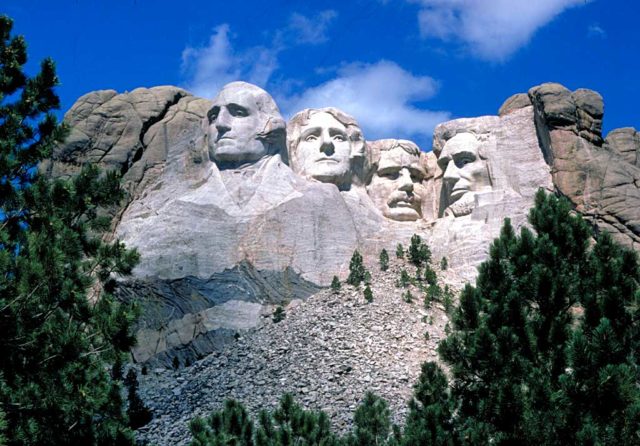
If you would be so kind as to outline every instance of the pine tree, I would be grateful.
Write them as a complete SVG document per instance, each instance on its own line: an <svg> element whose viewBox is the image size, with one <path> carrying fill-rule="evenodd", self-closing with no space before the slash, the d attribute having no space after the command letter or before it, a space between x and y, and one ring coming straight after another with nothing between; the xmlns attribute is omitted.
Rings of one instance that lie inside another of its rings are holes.
<svg viewBox="0 0 640 446"><path fill-rule="evenodd" d="M347 279L347 283L354 286L359 286L361 282L365 280L366 274L367 272L364 266L362 257L358 250L355 250L350 261L350 265L349 267L350 273Z"/></svg>
<svg viewBox="0 0 640 446"><path fill-rule="evenodd" d="M403 295L403 297L404 301L408 303L412 303L414 298L410 290L407 290Z"/></svg>
<svg viewBox="0 0 640 446"><path fill-rule="evenodd" d="M252 420L245 407L241 404L234 400L226 400L222 410L213 412L207 419L197 417L189 423L189 428L193 438L190 446L221 446L225 445L248 446L253 446L253 436L254 428Z"/></svg>
<svg viewBox="0 0 640 446"><path fill-rule="evenodd" d="M329 419L325 412L304 410L300 405L295 402L292 394L284 394L278 407L272 414L265 412L261 412L255 438L255 446L306 445L319 445L336 446L340 445L339 438L332 433Z"/></svg>
<svg viewBox="0 0 640 446"><path fill-rule="evenodd" d="M422 264L430 262L431 258L431 252L428 246L424 243L419 235L414 234L411 239L410 246L408 252L408 258L411 263L417 266L421 266Z"/></svg>
<svg viewBox="0 0 640 446"><path fill-rule="evenodd" d="M397 286L406 288L411 282L411 278L405 269L401 269L399 281L397 282Z"/></svg>
<svg viewBox="0 0 640 446"><path fill-rule="evenodd" d="M401 444L405 446L421 446L425 445L442 446L452 446L461 444L454 435L453 416L455 408L455 401L451 398L446 377L442 371L435 363L425 362L422 366L421 374L414 388L413 398L409 402L409 413L404 428Z"/></svg>
<svg viewBox="0 0 640 446"><path fill-rule="evenodd" d="M152 413L144 404L138 393L138 388L139 386L135 369L130 368L125 379L125 383L128 393L128 407L127 412L129 419L130 428L137 429L149 423L152 418Z"/></svg>
<svg viewBox="0 0 640 446"><path fill-rule="evenodd" d="M640 270L636 254L614 244L608 234L599 235L590 250L591 230L580 216L573 215L568 201L539 191L528 220L536 234L524 227L517 236L509 221L505 221L500 237L491 244L489 259L480 266L476 286L467 285L460 296L460 303L453 316L453 331L439 346L440 355L450 366L452 377L451 397L455 404L446 399L435 408L445 412L444 418L453 420L452 426L446 423L430 428L430 436L438 429L454 432L456 440L463 444L530 445L584 444L638 444L640 437L640 375L637 358L640 326L638 313Z"/></svg>
<svg viewBox="0 0 640 446"><path fill-rule="evenodd" d="M340 291L341 287L341 284L339 278L335 275L334 274L331 284L331 290L332 290L334 294L336 294Z"/></svg>
<svg viewBox="0 0 640 446"><path fill-rule="evenodd" d="M424 278L429 285L436 285L437 283L437 275L435 271L428 265L425 268L424 274Z"/></svg>
<svg viewBox="0 0 640 446"><path fill-rule="evenodd" d="M391 437L392 431L390 417L390 410L386 401L370 392L367 392L364 399L357 408L354 414L354 424L353 433L348 436L345 443L349 446L389 445L396 444L395 439Z"/></svg>
<svg viewBox="0 0 640 446"><path fill-rule="evenodd" d="M383 248L380 253L379 260L380 267L381 271L387 271L389 266L389 256L386 250L386 249Z"/></svg>
<svg viewBox="0 0 640 446"><path fill-rule="evenodd" d="M398 243L396 249L396 257L399 258L404 258L404 249L402 244L400 243Z"/></svg>
<svg viewBox="0 0 640 446"><path fill-rule="evenodd" d="M373 300L373 294L371 289L369 285L368 284L365 288L363 293L364 295L365 300L369 303L371 303Z"/></svg>
<svg viewBox="0 0 640 446"><path fill-rule="evenodd" d="M442 271L444 271L448 269L448 261L446 257L442 257L440 264L440 267Z"/></svg>
<svg viewBox="0 0 640 446"><path fill-rule="evenodd" d="M285 317L286 317L284 308L281 306L277 306L273 313L272 318L273 323L278 323L285 319Z"/></svg>
<svg viewBox="0 0 640 446"><path fill-rule="evenodd" d="M97 169L88 167L70 181L50 181L37 173L37 163L51 154L52 146L63 139L67 130L58 124L51 111L60 105L53 88L58 84L53 61L45 60L36 76L29 78L22 71L27 59L25 40L21 37L11 37L12 20L0 15L0 359L0 376L4 380L0 389L0 403L5 416L7 445L132 443L132 433L128 428L119 386L110 376L109 365L135 342L129 328L136 314L133 308L116 304L112 294L115 284L113 275L129 273L139 257L118 242L107 244L98 236L109 220L97 216L97 208L117 203L122 196L117 176L113 174L100 175Z"/></svg>

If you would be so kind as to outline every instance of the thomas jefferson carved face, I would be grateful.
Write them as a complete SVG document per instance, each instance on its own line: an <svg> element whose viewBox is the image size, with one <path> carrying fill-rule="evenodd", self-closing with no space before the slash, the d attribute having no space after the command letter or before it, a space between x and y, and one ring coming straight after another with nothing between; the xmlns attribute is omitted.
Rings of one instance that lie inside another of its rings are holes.
<svg viewBox="0 0 640 446"><path fill-rule="evenodd" d="M457 217L471 212L475 192L491 190L491 181L486 162L481 156L480 143L475 135L471 133L459 133L449 140L444 146L438 160L438 164L443 172L443 198L445 207Z"/></svg>
<svg viewBox="0 0 640 446"><path fill-rule="evenodd" d="M369 185L366 190L375 204L382 212L385 217L400 221L413 221L422 217L422 200L425 194L423 183L426 173L420 161L420 150L412 141L390 139L377 142L381 145L380 158L377 170L374 174Z"/></svg>
<svg viewBox="0 0 640 446"><path fill-rule="evenodd" d="M307 109L296 114L288 124L288 147L292 170L300 175L320 181L335 184L340 188L347 189L351 184L353 174L351 161L354 157L363 156L364 146L364 141L359 127L353 118L336 109L330 108L323 109Z"/></svg>
<svg viewBox="0 0 640 446"><path fill-rule="evenodd" d="M280 148L284 148L284 122L272 98L263 90L253 85L242 82L233 82L225 86L215 98L207 116L208 121L209 151L211 159L219 163L239 164L256 161L268 154L274 154L278 151L278 147L273 148L274 141L270 138L270 134L277 130L282 134Z"/></svg>
<svg viewBox="0 0 640 446"><path fill-rule="evenodd" d="M312 177L320 181L332 182L336 179L344 177L349 172L351 146L347 133L346 127L328 113L323 112L312 115L308 122L300 128L301 136L297 148L297 156L301 174Z"/></svg>

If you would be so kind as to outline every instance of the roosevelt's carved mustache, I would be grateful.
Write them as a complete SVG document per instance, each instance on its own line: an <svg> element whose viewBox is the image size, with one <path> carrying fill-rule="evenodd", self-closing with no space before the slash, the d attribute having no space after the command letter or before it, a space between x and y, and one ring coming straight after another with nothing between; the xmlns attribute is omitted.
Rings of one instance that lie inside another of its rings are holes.
<svg viewBox="0 0 640 446"><path fill-rule="evenodd" d="M405 202L409 203L414 206L417 201L417 198L415 194L411 193L403 192L393 192L387 202L388 206L393 207L400 202Z"/></svg>

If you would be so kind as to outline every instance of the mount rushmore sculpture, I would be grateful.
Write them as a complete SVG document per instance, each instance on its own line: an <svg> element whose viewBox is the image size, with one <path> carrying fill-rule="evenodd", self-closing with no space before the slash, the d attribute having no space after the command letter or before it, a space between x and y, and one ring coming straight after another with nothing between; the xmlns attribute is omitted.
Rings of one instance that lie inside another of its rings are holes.
<svg viewBox="0 0 640 446"><path fill-rule="evenodd" d="M113 91L92 92L80 98L64 118L72 128L69 139L42 168L53 176L71 175L89 161L122 172L128 198L120 208L110 210L114 216L113 236L140 250L142 260L132 280L121 284L121 298L143 301L143 314L134 359L166 361L174 356L194 357L206 354L238 330L257 326L270 305L307 297L329 283L334 275L345 278L352 253L357 248L372 267L381 249L393 250L416 233L428 242L436 260L446 256L450 267L443 273L445 282L456 288L475 277L477 265L484 260L491 240L498 235L503 219L508 216L517 227L526 223L526 215L538 188L564 193L598 230L610 231L620 242L637 249L640 238L640 138L634 129L619 129L602 139L603 98L591 90L570 91L558 84L545 84L507 99L498 116L459 119L443 123L435 129L432 148L420 148L412 141L397 139L367 140L355 118L336 108L303 109L286 122L272 97L258 86L236 81L225 86L212 101L195 97L177 87L158 87L119 94Z"/></svg>

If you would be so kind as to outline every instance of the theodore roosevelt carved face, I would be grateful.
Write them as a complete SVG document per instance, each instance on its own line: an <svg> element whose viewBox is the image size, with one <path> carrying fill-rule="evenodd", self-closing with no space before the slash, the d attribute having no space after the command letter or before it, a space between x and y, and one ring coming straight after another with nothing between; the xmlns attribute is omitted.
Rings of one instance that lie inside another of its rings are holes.
<svg viewBox="0 0 640 446"><path fill-rule="evenodd" d="M285 144L285 124L275 103L269 94L257 86L243 82L232 82L224 87L215 98L206 118L209 154L211 159L221 167L232 167L257 161L267 155L274 155L283 151Z"/></svg>
<svg viewBox="0 0 640 446"><path fill-rule="evenodd" d="M481 149L481 143L473 133L466 132L457 134L446 142L438 159L438 164L443 172L442 195L443 204L442 208L456 216L461 216L470 213L473 208L474 194L478 192L491 190L491 180L486 162Z"/></svg>
<svg viewBox="0 0 640 446"><path fill-rule="evenodd" d="M352 117L336 109L330 108L323 109L307 109L300 112L293 117L287 126L289 156L291 163L292 170L300 175L320 181L336 184L340 188L348 188L351 183L353 174L351 162L355 156L362 156L364 152L364 142L360 128Z"/></svg>
<svg viewBox="0 0 640 446"><path fill-rule="evenodd" d="M387 139L373 142L380 157L377 165L377 169L373 175L370 183L367 187L367 191L372 200L387 218L400 221L413 221L422 217L422 200L425 194L425 189L422 182L426 176L426 172L421 160L419 148L412 141L404 140Z"/></svg>

